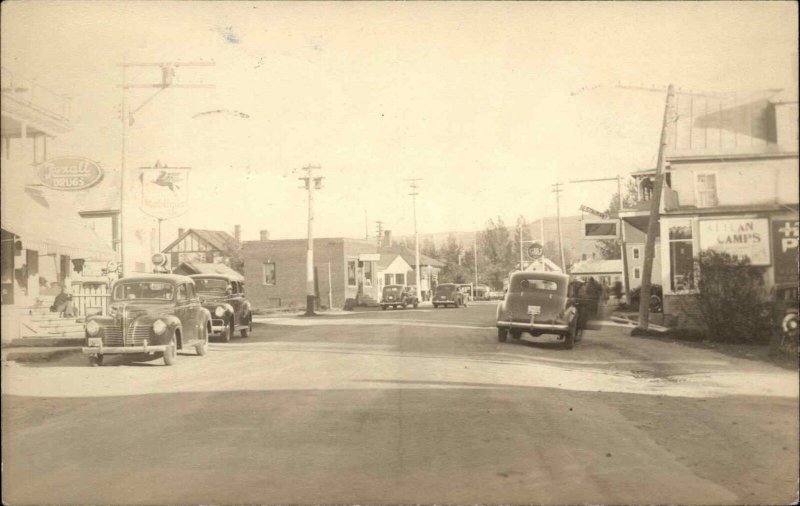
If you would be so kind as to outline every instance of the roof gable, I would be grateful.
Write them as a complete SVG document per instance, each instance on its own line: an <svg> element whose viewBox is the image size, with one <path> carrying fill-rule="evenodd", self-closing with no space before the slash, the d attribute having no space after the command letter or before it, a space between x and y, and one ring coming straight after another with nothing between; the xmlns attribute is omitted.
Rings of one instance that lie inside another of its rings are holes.
<svg viewBox="0 0 800 506"><path fill-rule="evenodd" d="M202 229L188 229L175 240L166 247L162 251L166 253L170 252L176 245L180 244L183 240L191 235L210 246L213 250L224 251L230 249L234 249L238 248L238 244L234 237L228 233L223 231L208 230Z"/></svg>

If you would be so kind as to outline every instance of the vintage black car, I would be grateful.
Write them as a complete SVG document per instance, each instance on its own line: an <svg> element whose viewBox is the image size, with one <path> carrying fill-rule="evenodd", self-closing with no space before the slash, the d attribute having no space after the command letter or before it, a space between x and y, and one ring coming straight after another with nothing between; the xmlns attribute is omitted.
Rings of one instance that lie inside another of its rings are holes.
<svg viewBox="0 0 800 506"><path fill-rule="evenodd" d="M460 290L459 285L455 284L446 283L444 284L439 284L436 288L432 298L432 303L435 309L436 307L452 305L454 307L462 306L466 307L466 294Z"/></svg>
<svg viewBox="0 0 800 506"><path fill-rule="evenodd" d="M559 273L529 272L516 272L511 275L508 290L503 300L497 305L496 322L499 342L505 342L509 334L516 339L521 338L522 333L526 332L536 337L545 334L556 334L563 340L566 348L571 348L582 338L583 330L582 319L579 314L581 302L573 292L575 284L571 285L569 276Z"/></svg>
<svg viewBox="0 0 800 506"><path fill-rule="evenodd" d="M198 355L206 355L208 348L208 337L211 330L211 315L201 305L192 279L185 276L160 274L156 275L141 275L120 279L112 285L108 314L87 317L85 325L86 346L81 351L88 356L91 365L102 365L105 356L123 354L133 358L149 359L163 357L165 365L174 365L178 350L186 350L193 347Z"/></svg>
<svg viewBox="0 0 800 506"><path fill-rule="evenodd" d="M410 305L417 309L419 302L415 292L415 289L409 286L401 285L388 285L383 288L382 295L381 306L382 310L386 310L390 306L396 309L399 307L406 308Z"/></svg>
<svg viewBox="0 0 800 506"><path fill-rule="evenodd" d="M239 331L242 338L247 338L252 329L252 315L250 302L246 300L244 292L244 285L241 279L230 275L216 274L195 274L190 276L194 281L201 303L210 313L212 318L211 331L211 336L221 336L225 342L229 342L236 331Z"/></svg>
<svg viewBox="0 0 800 506"><path fill-rule="evenodd" d="M798 349L798 288L796 284L780 284L776 286L773 299L772 306L773 320L775 324L774 339L780 351L785 353L787 352L795 356Z"/></svg>

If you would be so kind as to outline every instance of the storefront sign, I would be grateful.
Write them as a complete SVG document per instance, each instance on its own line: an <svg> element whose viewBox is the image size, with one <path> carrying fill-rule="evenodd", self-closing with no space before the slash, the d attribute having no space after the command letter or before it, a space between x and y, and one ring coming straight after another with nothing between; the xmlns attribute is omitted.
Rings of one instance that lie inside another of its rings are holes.
<svg viewBox="0 0 800 506"><path fill-rule="evenodd" d="M358 260L361 262L369 262L380 261L380 254L376 253L363 253L358 255Z"/></svg>
<svg viewBox="0 0 800 506"><path fill-rule="evenodd" d="M583 222L582 236L584 239L591 240L616 239L619 235L618 224L620 223L616 220L594 220Z"/></svg>
<svg viewBox="0 0 800 506"><path fill-rule="evenodd" d="M749 258L751 264L764 266L770 264L769 230L767 218L758 219L737 219L703 220L699 222L700 236L700 249L726 253L738 258Z"/></svg>
<svg viewBox="0 0 800 506"><path fill-rule="evenodd" d="M47 187L55 190L72 191L87 189L102 181L103 171L99 164L91 160L78 157L60 157L48 160L39 164L37 171L40 181Z"/></svg>
<svg viewBox="0 0 800 506"><path fill-rule="evenodd" d="M191 169L187 167L181 167L177 168L156 166L152 168L142 168L141 180L142 184L142 200L141 207L142 211L151 216L160 219L167 219L179 216L188 211L189 207L188 176Z"/></svg>
<svg viewBox="0 0 800 506"><path fill-rule="evenodd" d="M796 220L777 219L772 221L772 229L775 283L797 283L798 279L798 241L800 233L800 222Z"/></svg>

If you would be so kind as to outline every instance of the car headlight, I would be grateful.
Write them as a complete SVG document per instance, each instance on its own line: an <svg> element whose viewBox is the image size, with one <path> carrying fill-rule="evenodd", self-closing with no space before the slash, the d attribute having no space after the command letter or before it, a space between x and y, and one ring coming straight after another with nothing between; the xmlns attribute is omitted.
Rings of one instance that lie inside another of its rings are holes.
<svg viewBox="0 0 800 506"><path fill-rule="evenodd" d="M220 317L224 316L225 312L225 308L221 306L217 306L214 312L215 316Z"/></svg>
<svg viewBox="0 0 800 506"><path fill-rule="evenodd" d="M164 333L166 330L167 326L163 320L159 319L153 323L153 330L156 335L160 335Z"/></svg>
<svg viewBox="0 0 800 506"><path fill-rule="evenodd" d="M94 336L98 334L100 329L100 328L99 324L95 321L94 320L90 320L86 325L86 331L90 336Z"/></svg>
<svg viewBox="0 0 800 506"><path fill-rule="evenodd" d="M789 314L784 317L782 324L784 331L795 331L798 327L798 322L797 315Z"/></svg>

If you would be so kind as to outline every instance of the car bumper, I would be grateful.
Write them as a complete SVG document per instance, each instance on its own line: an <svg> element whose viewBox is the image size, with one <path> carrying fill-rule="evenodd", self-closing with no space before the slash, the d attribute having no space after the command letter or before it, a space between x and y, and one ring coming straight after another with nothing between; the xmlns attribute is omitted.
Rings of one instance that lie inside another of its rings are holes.
<svg viewBox="0 0 800 506"><path fill-rule="evenodd" d="M226 326L224 320L212 319L211 332L211 336L217 336L222 334L225 332Z"/></svg>
<svg viewBox="0 0 800 506"><path fill-rule="evenodd" d="M564 324L532 323L498 321L496 325L498 328L505 329L537 330L541 331L562 332L568 331L570 325Z"/></svg>
<svg viewBox="0 0 800 506"><path fill-rule="evenodd" d="M143 345L118 347L120 346L88 346L82 347L82 353L85 355L89 355L93 356L100 355L127 354L146 354L158 352L164 352L168 349L169 345L151 345L145 344Z"/></svg>

